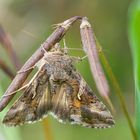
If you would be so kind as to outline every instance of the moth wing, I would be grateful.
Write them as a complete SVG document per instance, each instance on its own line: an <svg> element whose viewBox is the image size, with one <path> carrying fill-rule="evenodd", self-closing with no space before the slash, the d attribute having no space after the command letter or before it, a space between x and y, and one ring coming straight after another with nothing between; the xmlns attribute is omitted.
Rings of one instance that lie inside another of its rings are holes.
<svg viewBox="0 0 140 140"><path fill-rule="evenodd" d="M60 122L64 122L68 121L72 123L73 124L77 124L88 127L97 128L105 128L110 127L115 124L112 116L110 112L104 104L100 101L89 87L85 81L78 72L73 72L70 79L69 80L64 82L57 88L56 93L52 96L51 105L51 112L55 118L57 118ZM80 97L79 99L78 95L79 93Z"/></svg>
<svg viewBox="0 0 140 140"><path fill-rule="evenodd" d="M50 108L50 95L48 87L48 77L45 71L45 68L42 68L42 69L38 74L30 86L24 91L23 95L19 97L12 107L10 109L5 116L3 120L3 123L7 125L12 126L20 125L25 123L29 123L40 120L40 119L46 115Z"/></svg>
<svg viewBox="0 0 140 140"><path fill-rule="evenodd" d="M68 94L68 89L71 88L65 81L64 83L63 83L57 88L56 93L52 96L51 103L51 115L56 118L57 118L58 121L62 122L66 122L69 116L69 112L70 108L69 109L71 102L71 97L69 93Z"/></svg>
<svg viewBox="0 0 140 140"><path fill-rule="evenodd" d="M105 105L101 102L90 88L82 77L78 72L73 72L73 77L76 77L74 78L79 80L77 80L77 84L79 81L79 89L77 93L75 91L75 93L73 92L71 96L71 102L72 104L70 110L69 121L74 124L79 124L83 126L95 128L104 128L111 127L115 123L112 116L110 112ZM79 94L79 98L78 96Z"/></svg>

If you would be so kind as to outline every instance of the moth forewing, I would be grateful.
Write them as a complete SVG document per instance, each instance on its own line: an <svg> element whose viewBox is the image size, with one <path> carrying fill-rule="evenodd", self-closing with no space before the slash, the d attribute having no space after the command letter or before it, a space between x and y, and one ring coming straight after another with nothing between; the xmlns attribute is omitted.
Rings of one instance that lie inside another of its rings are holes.
<svg viewBox="0 0 140 140"><path fill-rule="evenodd" d="M49 112L50 104L50 95L48 89L48 76L43 72L45 72L45 68L43 66L42 68L36 77L30 85L24 92L22 96L20 96L7 113L3 120L3 123L9 126L13 126L20 125L25 123L29 123L34 122L41 119L44 115L47 115L48 110Z"/></svg>
<svg viewBox="0 0 140 140"><path fill-rule="evenodd" d="M68 122L79 124L83 126L95 128L106 128L114 125L114 121L112 116L108 109L105 106L96 96L79 73L75 69L73 63L74 59L67 54L65 54L58 46L49 52L45 53L43 58L38 62L39 71L38 73L28 88L24 91L23 95L19 98L7 113L3 121L6 124L11 126L14 125L18 125L31 122L37 121L41 119L49 113L49 112L57 117L59 121L63 122L70 121Z"/></svg>
<svg viewBox="0 0 140 140"><path fill-rule="evenodd" d="M81 94L80 99L76 96L77 94L77 93L72 95L73 97L72 106L70 115L70 119L72 123L80 124L87 127L98 128L105 128L110 127L115 124L112 116L110 112L102 102L98 99L94 93L90 88L82 77L78 72L74 72L75 78L76 79L78 79L79 83L79 89L78 93L80 96Z"/></svg>

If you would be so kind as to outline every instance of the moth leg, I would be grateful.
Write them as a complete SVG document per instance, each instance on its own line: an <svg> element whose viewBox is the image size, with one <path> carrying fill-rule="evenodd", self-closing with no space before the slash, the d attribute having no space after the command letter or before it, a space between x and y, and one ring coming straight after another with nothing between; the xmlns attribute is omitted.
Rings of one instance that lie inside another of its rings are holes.
<svg viewBox="0 0 140 140"><path fill-rule="evenodd" d="M75 62L83 61L86 57L87 59L87 55L86 55L82 57L79 57L71 56L72 60Z"/></svg>
<svg viewBox="0 0 140 140"><path fill-rule="evenodd" d="M87 56L87 55L84 56L79 59L83 60L88 57Z"/></svg>

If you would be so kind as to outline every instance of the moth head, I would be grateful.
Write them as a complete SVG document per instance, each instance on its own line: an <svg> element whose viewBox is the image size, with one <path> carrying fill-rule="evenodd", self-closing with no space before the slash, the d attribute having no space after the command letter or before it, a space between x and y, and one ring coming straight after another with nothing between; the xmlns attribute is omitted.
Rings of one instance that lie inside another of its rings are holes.
<svg viewBox="0 0 140 140"><path fill-rule="evenodd" d="M43 47L44 56L45 58L49 56L49 55L56 54L63 55L64 53L64 49L62 49L59 43L57 43L48 51L46 51Z"/></svg>
<svg viewBox="0 0 140 140"><path fill-rule="evenodd" d="M61 47L59 43L57 43L54 45L55 46L51 48L50 52L57 52L64 53L64 51Z"/></svg>

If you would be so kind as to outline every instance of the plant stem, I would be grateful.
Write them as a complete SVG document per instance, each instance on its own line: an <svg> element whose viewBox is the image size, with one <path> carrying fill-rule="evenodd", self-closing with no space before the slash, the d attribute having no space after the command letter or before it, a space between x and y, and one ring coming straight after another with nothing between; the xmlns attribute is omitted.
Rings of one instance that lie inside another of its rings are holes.
<svg viewBox="0 0 140 140"><path fill-rule="evenodd" d="M43 120L43 124L45 136L46 140L53 140L53 133L51 128L50 123L48 119L49 118L47 118Z"/></svg>
<svg viewBox="0 0 140 140"><path fill-rule="evenodd" d="M131 119L129 114L127 110L125 100L123 96L122 91L118 83L117 79L116 79L110 66L106 57L105 56L104 51L103 53L102 48L99 43L97 39L96 40L97 48L98 48L100 52L99 54L102 62L109 77L111 81L113 87L115 91L115 93L117 96L120 102L121 107L126 118L131 131L133 136L134 140L137 140L137 135Z"/></svg>

